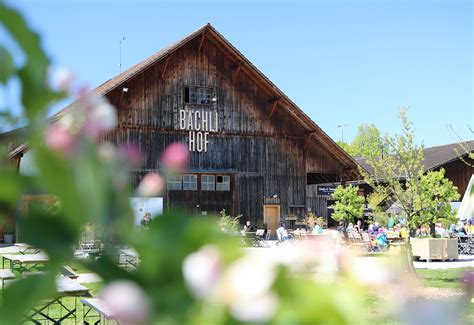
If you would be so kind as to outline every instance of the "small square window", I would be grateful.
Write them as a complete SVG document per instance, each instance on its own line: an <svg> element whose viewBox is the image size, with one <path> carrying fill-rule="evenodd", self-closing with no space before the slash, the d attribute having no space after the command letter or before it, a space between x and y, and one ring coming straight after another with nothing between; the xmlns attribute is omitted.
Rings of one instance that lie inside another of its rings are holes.
<svg viewBox="0 0 474 325"><path fill-rule="evenodd" d="M197 175L188 174L184 174L186 175L183 175L183 190L197 190Z"/></svg>
<svg viewBox="0 0 474 325"><path fill-rule="evenodd" d="M201 178L201 190L204 191L214 191L215 189L215 176L213 175L202 175Z"/></svg>
<svg viewBox="0 0 474 325"><path fill-rule="evenodd" d="M216 190L219 191L230 191L230 176L218 175L216 178Z"/></svg>
<svg viewBox="0 0 474 325"><path fill-rule="evenodd" d="M184 103L188 104L207 105L212 105L213 90L212 88L206 87L197 87L187 86L185 87L184 96Z"/></svg>
<svg viewBox="0 0 474 325"><path fill-rule="evenodd" d="M211 103L211 89L209 88L199 88L199 92L200 96L198 103L201 104L206 105L210 105Z"/></svg>
<svg viewBox="0 0 474 325"><path fill-rule="evenodd" d="M181 190L182 188L182 175L178 174L176 175L170 175L167 180L167 189L170 190Z"/></svg>

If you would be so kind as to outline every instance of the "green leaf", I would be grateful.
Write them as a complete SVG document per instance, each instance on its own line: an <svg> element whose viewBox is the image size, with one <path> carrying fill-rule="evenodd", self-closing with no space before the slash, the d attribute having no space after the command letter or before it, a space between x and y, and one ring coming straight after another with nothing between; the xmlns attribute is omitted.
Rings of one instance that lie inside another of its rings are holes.
<svg viewBox="0 0 474 325"><path fill-rule="evenodd" d="M48 274L32 275L16 281L7 287L3 292L3 301L0 307L0 324L20 324L27 313L42 300L54 296L55 292L55 278L54 274L46 273Z"/></svg>
<svg viewBox="0 0 474 325"><path fill-rule="evenodd" d="M43 204L31 204L28 210L28 214L19 219L19 226L21 240L29 243L34 246L42 249L46 251L52 260L59 261L66 261L73 257L73 245L79 241L79 227L71 220L67 218L61 213L53 214L51 210L48 211Z"/></svg>
<svg viewBox="0 0 474 325"><path fill-rule="evenodd" d="M1 61L0 68L0 84L6 84L9 79L13 74L15 70L13 59L11 55L8 50L4 47L0 45L0 63Z"/></svg>

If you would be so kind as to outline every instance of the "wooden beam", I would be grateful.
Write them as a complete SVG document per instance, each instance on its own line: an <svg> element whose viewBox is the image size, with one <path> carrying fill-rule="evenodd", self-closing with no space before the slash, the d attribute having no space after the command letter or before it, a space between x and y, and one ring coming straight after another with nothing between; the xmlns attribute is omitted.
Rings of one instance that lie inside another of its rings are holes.
<svg viewBox="0 0 474 325"><path fill-rule="evenodd" d="M200 52L206 35L206 33L205 31L202 35L198 49L198 52Z"/></svg>
<svg viewBox="0 0 474 325"><path fill-rule="evenodd" d="M309 133L306 137L304 144L304 149L306 149L307 145L308 145L311 138L313 134L314 133Z"/></svg>
<svg viewBox="0 0 474 325"><path fill-rule="evenodd" d="M273 117L271 116L273 115L278 103L278 100L275 100L273 103L273 105L271 111L269 115L269 118Z"/></svg>
<svg viewBox="0 0 474 325"><path fill-rule="evenodd" d="M164 68L162 73L162 77L163 79L166 72L169 60L169 55L166 59Z"/></svg>
<svg viewBox="0 0 474 325"><path fill-rule="evenodd" d="M242 66L243 65L239 64L235 71L233 71L232 83L234 84L236 81Z"/></svg>

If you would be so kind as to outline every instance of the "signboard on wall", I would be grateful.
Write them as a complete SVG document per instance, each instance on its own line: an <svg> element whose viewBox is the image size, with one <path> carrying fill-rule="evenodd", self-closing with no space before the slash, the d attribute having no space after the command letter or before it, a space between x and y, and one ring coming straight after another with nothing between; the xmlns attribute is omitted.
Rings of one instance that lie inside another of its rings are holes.
<svg viewBox="0 0 474 325"><path fill-rule="evenodd" d="M331 185L321 185L317 186L317 195L320 196L329 196L333 194L337 186Z"/></svg>
<svg viewBox="0 0 474 325"><path fill-rule="evenodd" d="M209 141L209 134L218 132L219 127L218 124L218 115L217 110L203 109L179 109L179 124L178 126L179 130L184 130L188 131L188 148L190 152L207 152Z"/></svg>

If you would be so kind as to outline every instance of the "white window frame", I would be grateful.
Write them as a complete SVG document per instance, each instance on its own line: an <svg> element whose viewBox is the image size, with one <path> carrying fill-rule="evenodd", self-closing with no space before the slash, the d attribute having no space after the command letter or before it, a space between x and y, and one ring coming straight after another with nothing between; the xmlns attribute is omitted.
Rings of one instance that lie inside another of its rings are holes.
<svg viewBox="0 0 474 325"><path fill-rule="evenodd" d="M201 191L215 191L216 185L216 176L214 175L204 174L202 175L201 176ZM211 181L208 179L212 179L212 181Z"/></svg>
<svg viewBox="0 0 474 325"><path fill-rule="evenodd" d="M184 191L196 191L197 189L197 175L195 174L183 174L183 187L182 187ZM187 185L189 185L190 184L194 184L195 185L187 189ZM189 181L185 179L189 177L195 181Z"/></svg>
<svg viewBox="0 0 474 325"><path fill-rule="evenodd" d="M175 175L170 175L167 179L167 189L170 190L182 190L183 186L183 178L181 174L177 174ZM174 185L178 184L179 184L179 188L174 188ZM179 181L178 179L179 177Z"/></svg>
<svg viewBox="0 0 474 325"><path fill-rule="evenodd" d="M231 188L230 187L231 179L229 175L216 175L216 191L230 191ZM218 182L218 177L222 177L222 182ZM225 184L225 188L224 186Z"/></svg>

